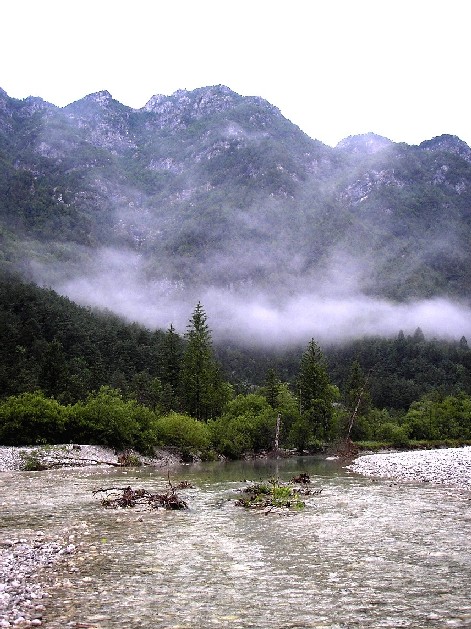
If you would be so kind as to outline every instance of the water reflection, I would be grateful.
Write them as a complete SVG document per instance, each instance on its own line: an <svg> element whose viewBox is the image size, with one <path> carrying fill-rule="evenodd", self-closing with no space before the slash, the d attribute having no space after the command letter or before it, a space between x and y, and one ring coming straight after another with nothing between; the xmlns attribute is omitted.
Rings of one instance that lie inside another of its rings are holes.
<svg viewBox="0 0 471 629"><path fill-rule="evenodd" d="M47 626L53 629L84 624L103 629L125 627L129 629L217 627L249 628L370 627L471 627L471 607L469 600L471 580L469 495L465 492L420 485L397 485L388 481L371 481L346 472L338 461L311 458L186 466L171 474L174 480L189 479L196 488L181 492L191 508L189 512L104 511L90 493L98 487L132 485L154 490L164 487L166 479L160 470L99 470L35 473L0 476L0 489L9 488L0 524L5 530L27 528L52 530L81 521L87 528L90 549L78 573L69 573L67 587L59 590L50 607ZM247 481L276 476L286 480L304 470L311 475L315 488L323 488L322 494L308 497L305 511L292 516L262 515L233 506L234 491Z"/></svg>

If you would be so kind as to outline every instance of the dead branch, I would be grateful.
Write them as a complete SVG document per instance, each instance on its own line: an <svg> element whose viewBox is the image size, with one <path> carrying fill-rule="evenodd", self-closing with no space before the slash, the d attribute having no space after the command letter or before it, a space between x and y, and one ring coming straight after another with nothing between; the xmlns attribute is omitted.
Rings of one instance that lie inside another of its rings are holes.
<svg viewBox="0 0 471 629"><path fill-rule="evenodd" d="M101 492L107 494L101 499L101 504L107 508L131 508L139 505L153 509L161 507L170 510L183 510L188 509L187 503L176 494L173 486L163 493L152 493L142 488L134 490L130 486L126 487L117 487L101 488L93 491L93 496Z"/></svg>
<svg viewBox="0 0 471 629"><path fill-rule="evenodd" d="M107 465L117 467L122 467L122 464L118 462L113 462L93 459L87 458L69 457L60 455L60 459L69 461L74 462L80 461L80 462L97 464L102 465Z"/></svg>

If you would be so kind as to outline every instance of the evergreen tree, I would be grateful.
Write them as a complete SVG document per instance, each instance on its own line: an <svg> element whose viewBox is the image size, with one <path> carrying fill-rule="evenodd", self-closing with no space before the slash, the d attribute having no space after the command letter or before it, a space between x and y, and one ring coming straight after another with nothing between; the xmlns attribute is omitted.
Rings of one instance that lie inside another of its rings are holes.
<svg viewBox="0 0 471 629"><path fill-rule="evenodd" d="M185 336L186 344L183 356L181 378L181 394L185 411L199 420L207 420L216 416L220 413L227 399L228 390L222 381L218 367L213 356L211 334L207 321L207 315L199 301L188 324Z"/></svg>
<svg viewBox="0 0 471 629"><path fill-rule="evenodd" d="M347 410L351 413L356 409L358 415L366 415L371 407L371 397L368 389L367 388L367 379L364 374L360 364L358 360L354 360L351 366L345 389L344 399Z"/></svg>
<svg viewBox="0 0 471 629"><path fill-rule="evenodd" d="M181 406L178 396L180 385L180 381L182 365L183 347L183 342L180 336L176 332L172 323L166 332L163 340L162 355L161 381L163 386L164 396L164 409L179 411Z"/></svg>
<svg viewBox="0 0 471 629"><path fill-rule="evenodd" d="M309 426L313 437L321 439L331 439L331 435L333 419L333 408L332 404L336 396L336 388L330 382L323 354L315 341L311 339L302 357L297 382L299 397L301 417Z"/></svg>
<svg viewBox="0 0 471 629"><path fill-rule="evenodd" d="M132 379L130 387L130 394L140 405L144 405L155 411L159 409L162 399L162 384L159 378L152 378L148 371L146 370L138 373Z"/></svg>
<svg viewBox="0 0 471 629"><path fill-rule="evenodd" d="M425 341L425 337L423 332L421 328L419 327L418 326L412 337L414 342L419 343L423 342Z"/></svg>
<svg viewBox="0 0 471 629"><path fill-rule="evenodd" d="M281 382L276 372L273 368L270 368L267 373L265 382L265 386L261 389L271 407L275 409L279 406L278 395L280 391L281 386Z"/></svg>

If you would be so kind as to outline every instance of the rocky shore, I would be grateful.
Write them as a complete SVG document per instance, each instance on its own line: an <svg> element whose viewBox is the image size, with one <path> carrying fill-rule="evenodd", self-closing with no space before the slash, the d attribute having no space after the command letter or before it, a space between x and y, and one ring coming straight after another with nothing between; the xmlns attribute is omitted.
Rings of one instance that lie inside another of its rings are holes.
<svg viewBox="0 0 471 629"><path fill-rule="evenodd" d="M58 575L79 570L81 555L87 544L81 541L86 534L86 523L82 523L78 529L61 531L59 535L47 535L41 531L31 531L19 538L7 538L0 533L0 629L10 628L39 627L43 625L43 614L46 608L47 600L56 586L65 586ZM52 469L64 467L120 466L119 456L113 449L87 445L57 445L55 446L15 447L0 447L0 473L40 469ZM162 468L180 463L178 457L166 451L158 451L153 458L134 453L126 453L136 457L133 462Z"/></svg>
<svg viewBox="0 0 471 629"><path fill-rule="evenodd" d="M27 447L16 447L0 446L0 472L15 471L31 471L45 469L52 469L64 467L107 466L120 466L123 462L122 456L129 456L129 465L147 465L155 467L165 467L180 463L179 457L165 450L156 450L154 457L148 457L132 451L124 453L118 453L111 448L89 445L79 445L68 444L64 445L42 445Z"/></svg>
<svg viewBox="0 0 471 629"><path fill-rule="evenodd" d="M471 489L471 447L469 447L374 454L359 456L348 469L366 476L386 478L403 481L423 482L453 486L465 489Z"/></svg>
<svg viewBox="0 0 471 629"><path fill-rule="evenodd" d="M20 628L42 626L46 599L50 597L49 589L54 586L55 570L59 564L69 560L77 552L76 535L72 534L61 536L47 537L43 532L38 531L29 538L11 539L1 539L0 544L0 628L16 627Z"/></svg>

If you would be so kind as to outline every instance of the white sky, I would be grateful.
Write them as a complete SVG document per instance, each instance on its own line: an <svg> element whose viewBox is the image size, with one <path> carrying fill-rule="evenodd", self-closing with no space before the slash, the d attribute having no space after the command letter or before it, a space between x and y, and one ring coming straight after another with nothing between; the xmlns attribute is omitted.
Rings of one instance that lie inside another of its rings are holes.
<svg viewBox="0 0 471 629"><path fill-rule="evenodd" d="M414 144L443 133L456 134L471 145L470 103L470 0L135 0L126 3L118 0L3 0L1 9L0 66L0 85L11 97L39 96L61 107L94 91L106 89L120 102L133 107L142 107L153 94L170 94L178 89L189 89L223 83L240 94L261 96L280 108L283 114L309 135L333 146L345 136L372 131L398 141Z"/></svg>

